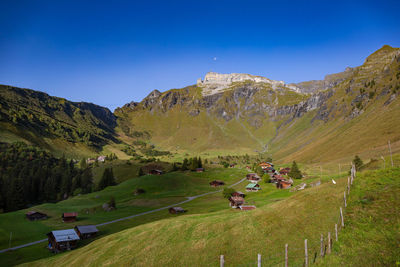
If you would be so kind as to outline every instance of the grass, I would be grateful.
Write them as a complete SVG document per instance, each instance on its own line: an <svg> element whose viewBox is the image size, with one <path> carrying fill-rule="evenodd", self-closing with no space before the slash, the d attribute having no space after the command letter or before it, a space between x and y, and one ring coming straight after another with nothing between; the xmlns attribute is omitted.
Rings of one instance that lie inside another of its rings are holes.
<svg viewBox="0 0 400 267"><path fill-rule="evenodd" d="M213 179L217 178L224 181L228 184L232 184L242 178L246 172L239 169L217 169L209 168L204 173L186 172L177 172L167 173L161 176L148 175L127 180L116 186L109 187L102 191L74 197L54 204L48 203L36 206L29 209L8 213L0 214L0 249L9 247L9 236L11 231L13 235L11 246L15 246L38 240L45 238L45 234L50 231L56 229L64 229L74 225L67 225L61 222L61 213L77 211L79 213L77 224L95 224L150 210L182 201L187 197L211 191L216 189L210 188L208 183ZM25 212L29 210L37 210L47 214L51 217L46 220L31 222L25 219ZM117 204L117 210L110 212L106 212L101 209L102 204L109 201L112 195L115 197ZM136 197L132 192L139 187L143 189L147 192Z"/></svg>
<svg viewBox="0 0 400 267"><path fill-rule="evenodd" d="M374 171L369 171L362 174L356 179L345 215L346 222L345 227L340 233L339 242L333 246L333 254L327 257L318 264L321 266L398 266L400 263L400 215L400 179L400 168Z"/></svg>
<svg viewBox="0 0 400 267"><path fill-rule="evenodd" d="M324 181L321 186L294 193L287 190L278 190L271 184L261 183L262 188L261 192L251 192L247 194L246 201L257 206L256 210L243 212L229 208L227 200L222 198L222 194L218 193L186 203L182 207L189 210L188 214L176 216L169 215L159 220L139 225L98 239L88 245L73 251L35 262L29 262L31 266L54 265L67 265L72 266L83 265L186 266L204 266L217 265L219 254L225 254L227 266L242 264L241 266L253 266L258 252L263 255L263 264L283 260L284 244L288 242L293 251L291 261L301 263L301 251L296 252L294 248L301 248L305 237L317 244L320 232L326 232L337 220L337 208L341 201L342 190L348 178L342 177L337 180L337 185ZM243 191L246 183L242 183L235 188ZM150 215L158 218L159 213ZM127 220L124 224L131 224Z"/></svg>

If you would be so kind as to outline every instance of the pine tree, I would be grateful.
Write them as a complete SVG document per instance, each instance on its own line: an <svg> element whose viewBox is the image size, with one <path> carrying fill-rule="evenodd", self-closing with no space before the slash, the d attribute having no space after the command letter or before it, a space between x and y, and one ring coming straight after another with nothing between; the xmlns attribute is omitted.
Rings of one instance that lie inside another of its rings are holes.
<svg viewBox="0 0 400 267"><path fill-rule="evenodd" d="M296 162L294 161L293 161L290 172L289 171L288 176L294 179L301 179L302 177L301 171L299 169Z"/></svg>
<svg viewBox="0 0 400 267"><path fill-rule="evenodd" d="M144 175L143 169L140 167L138 171L138 175L139 177Z"/></svg>
<svg viewBox="0 0 400 267"><path fill-rule="evenodd" d="M178 169L178 168L175 162L174 162L172 167L172 171L177 171Z"/></svg>
<svg viewBox="0 0 400 267"><path fill-rule="evenodd" d="M84 160L83 158L80 162L80 169L82 169L82 170L86 168L87 166L85 158Z"/></svg>
<svg viewBox="0 0 400 267"><path fill-rule="evenodd" d="M183 161L183 163L181 169L182 171L186 171L188 168L188 160L186 157Z"/></svg>
<svg viewBox="0 0 400 267"><path fill-rule="evenodd" d="M257 166L255 171L260 177L264 174L264 170L260 167L262 166Z"/></svg>
<svg viewBox="0 0 400 267"><path fill-rule="evenodd" d="M353 160L353 164L354 164L357 171L359 171L362 167L364 165L362 160L361 159L357 154Z"/></svg>
<svg viewBox="0 0 400 267"><path fill-rule="evenodd" d="M198 165L198 161L196 157L195 157L194 158L193 157L191 161L191 165L190 169L193 171L196 170L196 169Z"/></svg>
<svg viewBox="0 0 400 267"><path fill-rule="evenodd" d="M93 183L93 177L92 170L91 168L87 168L82 174L81 179L81 183L82 193L89 193L92 191Z"/></svg>
<svg viewBox="0 0 400 267"><path fill-rule="evenodd" d="M201 158L199 156L198 161L197 167L199 168L202 168L203 166Z"/></svg>

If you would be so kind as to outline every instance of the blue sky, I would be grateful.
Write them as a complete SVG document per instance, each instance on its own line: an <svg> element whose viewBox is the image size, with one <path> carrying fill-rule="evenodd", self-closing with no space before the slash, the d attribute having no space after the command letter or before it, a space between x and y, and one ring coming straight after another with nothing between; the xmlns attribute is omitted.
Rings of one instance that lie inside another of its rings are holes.
<svg viewBox="0 0 400 267"><path fill-rule="evenodd" d="M249 73L287 82L296 82L323 78L325 74L343 71L345 67L361 65L367 56L385 44L400 48L400 1L234 1L52 1L42 1L2 0L0 4L0 83L39 90L74 101L87 101L113 109L133 100L139 101L155 88L161 91L193 84L208 71Z"/></svg>

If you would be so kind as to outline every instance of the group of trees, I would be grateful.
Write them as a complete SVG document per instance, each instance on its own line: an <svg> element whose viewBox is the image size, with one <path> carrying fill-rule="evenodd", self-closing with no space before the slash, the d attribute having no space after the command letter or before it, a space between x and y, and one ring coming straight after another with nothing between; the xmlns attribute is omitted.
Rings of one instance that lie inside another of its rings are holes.
<svg viewBox="0 0 400 267"><path fill-rule="evenodd" d="M68 161L63 157L58 159L54 157L49 153L21 142L10 144L0 144L0 208L4 211L11 211L25 208L29 205L45 202L55 202L66 198L74 194L91 192L93 185L93 178L91 168L85 168L81 169L77 168L72 160Z"/></svg>
<svg viewBox="0 0 400 267"><path fill-rule="evenodd" d="M192 158L188 158L190 159L185 158L183 161L181 168L182 171L188 170L192 170L193 171L197 169L198 168L203 168L203 166L202 161L200 157L196 157Z"/></svg>
<svg viewBox="0 0 400 267"><path fill-rule="evenodd" d="M98 190L101 190L109 186L117 185L116 184L115 178L114 176L112 167L108 168L105 168L105 169L101 178L98 185Z"/></svg>

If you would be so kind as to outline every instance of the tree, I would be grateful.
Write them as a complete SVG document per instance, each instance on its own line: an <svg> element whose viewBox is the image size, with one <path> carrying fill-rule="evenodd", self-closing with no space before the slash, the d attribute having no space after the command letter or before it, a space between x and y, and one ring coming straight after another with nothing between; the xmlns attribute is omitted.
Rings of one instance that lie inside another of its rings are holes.
<svg viewBox="0 0 400 267"><path fill-rule="evenodd" d="M140 167L138 171L138 175L139 177L144 175L143 169Z"/></svg>
<svg viewBox="0 0 400 267"><path fill-rule="evenodd" d="M183 163L181 169L183 171L187 170L188 168L188 160L186 157L183 161Z"/></svg>
<svg viewBox="0 0 400 267"><path fill-rule="evenodd" d="M93 183L93 177L92 170L91 168L87 168L83 173L81 179L81 183L82 193L89 193L92 191Z"/></svg>
<svg viewBox="0 0 400 267"><path fill-rule="evenodd" d="M108 202L110 209L111 207L115 209L116 207L116 202L114 196L111 196L109 203Z"/></svg>
<svg viewBox="0 0 400 267"><path fill-rule="evenodd" d="M208 164L208 160L206 158L204 161L204 164Z"/></svg>
<svg viewBox="0 0 400 267"><path fill-rule="evenodd" d="M101 190L109 186L112 186L116 184L115 179L113 174L113 170L112 167L110 168L105 168L101 179L98 186L99 190Z"/></svg>
<svg viewBox="0 0 400 267"><path fill-rule="evenodd" d="M197 168L202 168L203 166L201 158L199 156L197 164Z"/></svg>
<svg viewBox="0 0 400 267"><path fill-rule="evenodd" d="M178 169L178 168L175 162L174 162L172 167L172 171L177 171Z"/></svg>
<svg viewBox="0 0 400 267"><path fill-rule="evenodd" d="M235 190L232 188L225 187L222 193L224 198L230 198L233 192L234 194Z"/></svg>
<svg viewBox="0 0 400 267"><path fill-rule="evenodd" d="M195 157L191 159L191 164L190 168L192 171L196 170L196 169L198 166L198 159Z"/></svg>
<svg viewBox="0 0 400 267"><path fill-rule="evenodd" d="M301 171L299 169L296 162L294 161L293 161L290 172L289 171L288 176L294 179L301 179L302 177Z"/></svg>
<svg viewBox="0 0 400 267"><path fill-rule="evenodd" d="M255 171L260 177L264 174L264 170L260 167L262 166L257 166Z"/></svg>
<svg viewBox="0 0 400 267"><path fill-rule="evenodd" d="M270 157L269 156L266 160L266 161L271 163L272 162L272 158Z"/></svg>
<svg viewBox="0 0 400 267"><path fill-rule="evenodd" d="M362 160L361 159L357 154L353 160L353 164L354 164L357 171L359 171L362 167L364 165Z"/></svg>

